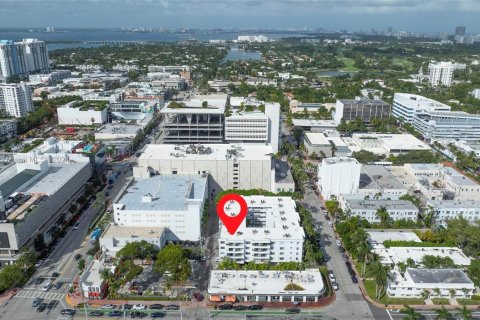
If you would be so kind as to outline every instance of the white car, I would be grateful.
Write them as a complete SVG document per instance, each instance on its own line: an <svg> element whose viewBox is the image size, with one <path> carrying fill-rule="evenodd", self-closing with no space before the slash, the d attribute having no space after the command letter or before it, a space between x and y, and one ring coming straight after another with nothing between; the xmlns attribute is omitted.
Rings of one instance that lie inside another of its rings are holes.
<svg viewBox="0 0 480 320"><path fill-rule="evenodd" d="M48 282L44 284L42 288L42 291L46 292L49 291L52 285L52 283L50 282Z"/></svg>
<svg viewBox="0 0 480 320"><path fill-rule="evenodd" d="M335 291L338 291L339 287L337 283L333 283L332 286Z"/></svg>
<svg viewBox="0 0 480 320"><path fill-rule="evenodd" d="M105 304L101 306L101 309L114 309L114 306L111 304Z"/></svg>
<svg viewBox="0 0 480 320"><path fill-rule="evenodd" d="M331 282L336 282L336 279L333 273L329 273L329 278Z"/></svg>
<svg viewBox="0 0 480 320"><path fill-rule="evenodd" d="M35 268L39 268L44 262L46 260L41 259L43 260L38 260L35 264Z"/></svg>
<svg viewBox="0 0 480 320"><path fill-rule="evenodd" d="M145 310L146 308L146 306L142 304L137 304L133 306L132 309L135 310Z"/></svg>
<svg viewBox="0 0 480 320"><path fill-rule="evenodd" d="M340 240L336 239L336 242L337 246L341 246L341 244Z"/></svg>
<svg viewBox="0 0 480 320"><path fill-rule="evenodd" d="M330 221L328 221L328 225L331 227L333 227L333 223Z"/></svg>

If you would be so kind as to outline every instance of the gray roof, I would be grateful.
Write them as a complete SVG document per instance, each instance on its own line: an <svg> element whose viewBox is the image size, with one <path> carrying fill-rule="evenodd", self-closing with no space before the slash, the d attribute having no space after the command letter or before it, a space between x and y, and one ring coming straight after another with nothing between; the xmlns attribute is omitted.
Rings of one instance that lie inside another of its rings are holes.
<svg viewBox="0 0 480 320"><path fill-rule="evenodd" d="M2 184L0 186L0 191L3 197L5 198L11 194L17 189L28 181L40 172L39 170L25 169L20 172Z"/></svg>
<svg viewBox="0 0 480 320"><path fill-rule="evenodd" d="M136 180L125 192L116 203L125 205L124 210L162 210L181 211L186 210L189 201L196 200L200 201L204 199L205 192L207 184L207 177L183 175L160 175L150 178ZM152 202L142 202L142 197L147 194L152 194Z"/></svg>
<svg viewBox="0 0 480 320"><path fill-rule="evenodd" d="M414 283L437 283L460 284L471 284L472 282L467 276L464 272L458 269L416 269L408 268L407 271Z"/></svg>
<svg viewBox="0 0 480 320"><path fill-rule="evenodd" d="M399 182L395 176L383 166L377 165L363 165L361 172L359 185L360 189L407 189L403 184Z"/></svg>
<svg viewBox="0 0 480 320"><path fill-rule="evenodd" d="M407 210L418 211L418 209L412 202L404 200L367 200L355 198L351 198L345 195L345 199L351 209L364 209L377 210L383 207L387 210Z"/></svg>
<svg viewBox="0 0 480 320"><path fill-rule="evenodd" d="M289 183L294 182L293 177L286 161L283 161L278 159L274 159L275 173L275 182L280 183Z"/></svg>

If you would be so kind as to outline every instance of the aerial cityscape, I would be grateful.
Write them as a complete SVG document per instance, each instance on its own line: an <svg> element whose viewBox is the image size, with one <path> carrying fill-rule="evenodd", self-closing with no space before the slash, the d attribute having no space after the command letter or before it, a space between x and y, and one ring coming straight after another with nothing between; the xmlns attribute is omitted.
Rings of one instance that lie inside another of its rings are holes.
<svg viewBox="0 0 480 320"><path fill-rule="evenodd" d="M142 319L194 319L455 320L480 319L480 18L478 1L338 0L181 1L73 0L18 1L0 0L0 316L1 320Z"/></svg>

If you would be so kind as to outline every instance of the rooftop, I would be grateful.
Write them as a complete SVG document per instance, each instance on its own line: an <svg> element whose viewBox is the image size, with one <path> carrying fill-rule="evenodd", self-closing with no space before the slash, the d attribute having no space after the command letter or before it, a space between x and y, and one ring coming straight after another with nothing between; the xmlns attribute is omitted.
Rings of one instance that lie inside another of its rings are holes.
<svg viewBox="0 0 480 320"><path fill-rule="evenodd" d="M407 258L412 258L416 264L421 264L423 257L427 255L431 255L443 257L450 257L457 266L465 266L470 265L471 259L466 256L459 248L453 247L391 247L389 248L377 248L372 251L377 254L378 254L383 264L397 264L400 262L406 262Z"/></svg>
<svg viewBox="0 0 480 320"><path fill-rule="evenodd" d="M430 205L438 209L452 209L463 208L476 209L480 210L480 200L467 200L461 199L463 200L430 200L428 201L428 205Z"/></svg>
<svg viewBox="0 0 480 320"><path fill-rule="evenodd" d="M212 269L209 282L208 293L211 295L235 294L242 295L246 294L259 295L263 294L268 295L274 293L285 295L297 294L308 295L320 295L324 290L324 285L321 274L318 269L307 269L303 271L257 271L213 270ZM294 290L285 290L285 286L292 283L300 286L305 290L292 291Z"/></svg>
<svg viewBox="0 0 480 320"><path fill-rule="evenodd" d="M451 110L451 107L445 104L439 102L419 95L404 93L395 93L395 100L399 99L403 101L408 101L409 104L415 104L416 109L434 110L439 108Z"/></svg>
<svg viewBox="0 0 480 320"><path fill-rule="evenodd" d="M163 211L186 211L189 204L203 201L207 184L207 177L183 175L161 175L150 178L135 180L120 197L113 207L118 207L122 210L140 210Z"/></svg>
<svg viewBox="0 0 480 320"><path fill-rule="evenodd" d="M312 146L330 146L330 143L323 133L320 133L309 132L305 133L306 140L309 141Z"/></svg>
<svg viewBox="0 0 480 320"><path fill-rule="evenodd" d="M403 184L399 182L395 176L383 166L377 165L363 165L361 172L359 185L360 189L403 189L407 189Z"/></svg>
<svg viewBox="0 0 480 320"><path fill-rule="evenodd" d="M195 145L152 144L146 146L145 150L139 158L139 161L146 160L172 160L176 159L183 160L202 160L206 161L215 160L226 160L236 158L240 160L257 160L259 161L271 159L272 150L271 146L240 144L217 144Z"/></svg>
<svg viewBox="0 0 480 320"><path fill-rule="evenodd" d="M446 284L444 283L453 284L453 283L460 284L472 284L472 282L462 270L456 269L418 269L408 268L406 271L414 283L429 283L427 284L435 283L439 283Z"/></svg>
<svg viewBox="0 0 480 320"><path fill-rule="evenodd" d="M142 127L137 125L125 124L107 124L100 127L96 133L97 134L117 134L120 136L131 135L133 138L137 133L138 131L142 129Z"/></svg>
<svg viewBox="0 0 480 320"><path fill-rule="evenodd" d="M242 196L245 200L248 206L247 218L244 219L235 234L231 235L223 224L221 225L219 238L229 241L243 241L248 239L263 240L292 238L293 239L304 239L304 231L300 224L300 218L296 208L295 201L289 197L284 197L246 196ZM227 203L224 210L228 214L234 215L238 213L239 209L236 203L231 204Z"/></svg>
<svg viewBox="0 0 480 320"><path fill-rule="evenodd" d="M277 159L274 159L275 173L275 182L278 183L292 183L294 182L292 174L290 170L289 171L288 162Z"/></svg>
<svg viewBox="0 0 480 320"><path fill-rule="evenodd" d="M196 95L191 99L186 101L178 102L174 104L177 107L172 107L171 103L161 109L160 113L179 113L186 114L184 113L195 114L201 113L208 114L224 114L227 101L227 95ZM203 107L203 102L207 102L207 107Z"/></svg>
<svg viewBox="0 0 480 320"><path fill-rule="evenodd" d="M339 99L338 101L342 102L344 104L368 104L366 105L373 104L377 104L388 105L388 103L382 100L378 99L371 99L363 97L356 99Z"/></svg>
<svg viewBox="0 0 480 320"><path fill-rule="evenodd" d="M382 247L383 243L388 240L389 241L404 241L423 242L419 238L414 232L406 231L367 231L369 242L373 247Z"/></svg>
<svg viewBox="0 0 480 320"><path fill-rule="evenodd" d="M355 158L347 157L333 157L329 158L325 158L322 160L322 164L325 163L331 165L341 163L354 163L358 164L358 162Z"/></svg>
<svg viewBox="0 0 480 320"><path fill-rule="evenodd" d="M345 196L345 200L348 205L351 209L360 209L377 210L383 207L387 210L409 210L418 211L418 208L409 201L401 200L376 200L372 199L368 200L353 198Z"/></svg>
<svg viewBox="0 0 480 320"><path fill-rule="evenodd" d="M107 226L101 237L104 238L132 238L133 241L136 238L153 238L157 239L160 238L166 229L162 227L136 227L120 226L112 223Z"/></svg>
<svg viewBox="0 0 480 320"><path fill-rule="evenodd" d="M334 120L321 120L301 119L292 119L294 126L309 127L319 127L334 128L338 127Z"/></svg>

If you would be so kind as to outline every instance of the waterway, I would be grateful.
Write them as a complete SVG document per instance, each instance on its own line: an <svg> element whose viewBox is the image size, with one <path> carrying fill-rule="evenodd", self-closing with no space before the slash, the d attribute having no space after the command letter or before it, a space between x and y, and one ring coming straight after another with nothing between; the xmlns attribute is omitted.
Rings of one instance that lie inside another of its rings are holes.
<svg viewBox="0 0 480 320"><path fill-rule="evenodd" d="M348 75L352 77L353 76L357 73L355 72L349 72L337 70L329 70L325 71L321 71L317 73L317 76L320 77L332 77L343 76Z"/></svg>
<svg viewBox="0 0 480 320"><path fill-rule="evenodd" d="M233 61L246 60L261 60L262 58L260 52L256 51L247 51L238 47L239 46L230 46L230 49L227 54L223 60L223 62Z"/></svg>

